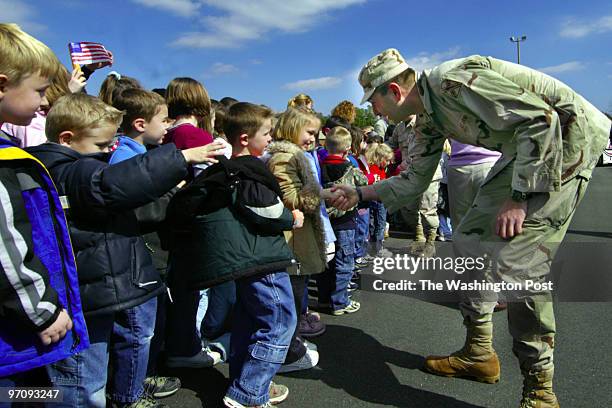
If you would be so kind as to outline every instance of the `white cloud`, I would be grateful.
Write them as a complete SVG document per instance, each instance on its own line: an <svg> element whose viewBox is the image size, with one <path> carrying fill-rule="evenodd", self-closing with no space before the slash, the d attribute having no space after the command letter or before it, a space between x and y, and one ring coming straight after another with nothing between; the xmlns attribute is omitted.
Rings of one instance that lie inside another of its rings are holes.
<svg viewBox="0 0 612 408"><path fill-rule="evenodd" d="M149 7L171 12L172 13L182 17L197 16L198 11L201 6L198 1L186 0L132 0L133 2Z"/></svg>
<svg viewBox="0 0 612 408"><path fill-rule="evenodd" d="M250 62L249 63L253 65L261 65L263 62L261 60L257 59L252 59L248 61Z"/></svg>
<svg viewBox="0 0 612 408"><path fill-rule="evenodd" d="M282 89L297 91L305 91L320 90L334 88L338 86L342 83L342 79L337 77L323 77L319 78L300 80L283 85Z"/></svg>
<svg viewBox="0 0 612 408"><path fill-rule="evenodd" d="M234 65L220 62L217 62L212 65L210 69L203 74L203 78L210 78L230 74L234 74L240 72L239 68Z"/></svg>
<svg viewBox="0 0 612 408"><path fill-rule="evenodd" d="M445 51L433 53L422 52L417 55L413 57L404 56L409 66L410 66L418 72L423 70L432 68L448 60L455 58L459 56L460 47L456 46Z"/></svg>
<svg viewBox="0 0 612 408"><path fill-rule="evenodd" d="M37 15L36 9L21 1L17 0L0 0L0 10L2 10L2 22L19 24L21 28L27 32L40 32L46 30L46 26L32 20L32 17Z"/></svg>
<svg viewBox="0 0 612 408"><path fill-rule="evenodd" d="M215 63L214 63L211 69L211 72L215 74L225 74L238 72L239 69L235 66L231 64L227 64L219 62Z"/></svg>
<svg viewBox="0 0 612 408"><path fill-rule="evenodd" d="M571 38L581 38L594 33L603 33L612 31L612 16L603 16L594 21L586 22L578 22L574 19L568 20L561 29L560 34L562 37Z"/></svg>
<svg viewBox="0 0 612 408"><path fill-rule="evenodd" d="M261 39L267 33L277 31L285 33L303 32L309 30L330 12L366 2L365 0L262 0L249 2L242 0L201 0L202 4L209 6L221 13L203 15L199 13L201 23L205 30L198 32L191 32L185 33L175 40L172 44L178 47L217 48L231 48L240 46L246 42ZM140 2L171 3L171 0L134 0Z"/></svg>
<svg viewBox="0 0 612 408"><path fill-rule="evenodd" d="M572 61L564 63L558 65L539 68L536 68L540 71L549 74L558 74L568 72L582 70L587 66L585 64L579 61Z"/></svg>

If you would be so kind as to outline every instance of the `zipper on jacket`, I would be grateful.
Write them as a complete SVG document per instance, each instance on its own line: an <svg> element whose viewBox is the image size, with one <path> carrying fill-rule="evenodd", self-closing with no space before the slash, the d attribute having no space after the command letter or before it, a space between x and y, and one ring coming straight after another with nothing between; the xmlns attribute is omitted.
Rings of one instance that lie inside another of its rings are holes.
<svg viewBox="0 0 612 408"><path fill-rule="evenodd" d="M74 314L72 310L70 291L65 263L65 258L60 246L60 235L58 232L58 221L53 214L54 204L51 197L50 191L47 191L48 202L55 234L58 245L58 250L61 261L62 272L66 295L67 303L66 307L70 317L73 322L73 326L72 330L73 334L73 343L71 347L71 353L75 350L80 343L80 338L76 330L76 326L74 323ZM66 220L66 228L69 229L67 222L67 217Z"/></svg>
<svg viewBox="0 0 612 408"><path fill-rule="evenodd" d="M151 282L139 283L138 282L138 286L141 288L154 284L158 283L158 281L149 281Z"/></svg>

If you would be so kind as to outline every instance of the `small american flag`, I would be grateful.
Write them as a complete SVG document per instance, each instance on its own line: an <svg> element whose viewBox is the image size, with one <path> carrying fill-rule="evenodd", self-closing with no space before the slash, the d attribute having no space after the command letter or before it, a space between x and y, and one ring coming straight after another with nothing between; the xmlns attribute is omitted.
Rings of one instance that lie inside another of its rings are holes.
<svg viewBox="0 0 612 408"><path fill-rule="evenodd" d="M104 62L110 62L112 65L112 56L105 48L102 44L90 42L80 42L76 43L70 42L69 47L70 55L73 63L83 65Z"/></svg>

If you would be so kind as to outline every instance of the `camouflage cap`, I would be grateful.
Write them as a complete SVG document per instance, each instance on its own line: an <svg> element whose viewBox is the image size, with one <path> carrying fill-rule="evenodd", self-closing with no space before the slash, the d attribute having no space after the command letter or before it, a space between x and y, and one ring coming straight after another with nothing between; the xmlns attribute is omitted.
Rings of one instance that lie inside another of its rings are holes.
<svg viewBox="0 0 612 408"><path fill-rule="evenodd" d="M374 93L375 89L379 86L398 75L410 67L405 61L397 49L391 48L380 53L368 61L360 71L358 79L364 91L364 95L361 101L362 104L369 100Z"/></svg>

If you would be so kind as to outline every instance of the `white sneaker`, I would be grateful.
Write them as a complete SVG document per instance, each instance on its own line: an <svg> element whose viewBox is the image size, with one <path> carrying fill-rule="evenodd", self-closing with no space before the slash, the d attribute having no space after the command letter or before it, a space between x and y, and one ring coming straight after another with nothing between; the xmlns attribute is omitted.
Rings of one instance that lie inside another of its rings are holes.
<svg viewBox="0 0 612 408"><path fill-rule="evenodd" d="M319 355L318 351L307 349L305 355L301 358L293 363L281 365L280 369L276 372L280 373L284 373L310 369L314 367L318 364L319 359Z"/></svg>
<svg viewBox="0 0 612 408"><path fill-rule="evenodd" d="M168 357L166 363L167 367L172 368L202 368L211 367L221 362L222 358L220 353L212 351L208 348L203 348L199 353L190 357L176 356L178 357Z"/></svg>
<svg viewBox="0 0 612 408"><path fill-rule="evenodd" d="M304 346L309 350L318 351L318 349L317 345L305 339L302 339L303 341Z"/></svg>

